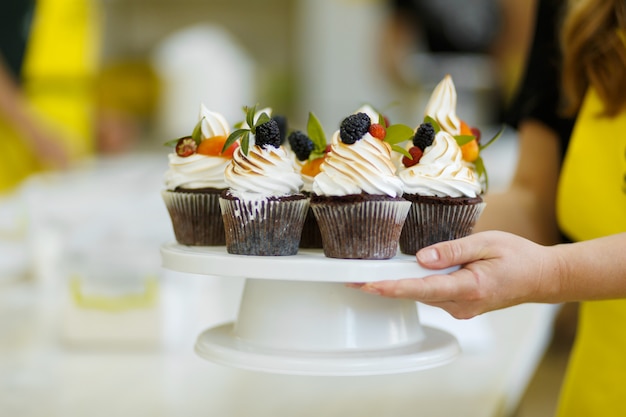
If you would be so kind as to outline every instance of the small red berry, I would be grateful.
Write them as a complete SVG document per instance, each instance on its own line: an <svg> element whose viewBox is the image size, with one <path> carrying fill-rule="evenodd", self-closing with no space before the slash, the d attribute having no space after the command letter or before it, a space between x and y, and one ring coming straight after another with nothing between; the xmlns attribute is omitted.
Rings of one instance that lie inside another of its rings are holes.
<svg viewBox="0 0 626 417"><path fill-rule="evenodd" d="M382 140L386 137L386 128L379 124L371 124L369 130L370 135L371 135L376 138Z"/></svg>
<svg viewBox="0 0 626 417"><path fill-rule="evenodd" d="M417 164L421 158L423 154L423 151L418 147L414 146L408 149L408 151L412 157L412 158L406 157L408 156L403 156L402 160L402 164L407 168Z"/></svg>
<svg viewBox="0 0 626 417"><path fill-rule="evenodd" d="M480 143L481 133L481 131L476 127L471 127L471 131L474 136L475 136L476 140Z"/></svg>
<svg viewBox="0 0 626 417"><path fill-rule="evenodd" d="M327 153L331 151L332 147L329 143L325 148L324 153Z"/></svg>
<svg viewBox="0 0 626 417"><path fill-rule="evenodd" d="M190 137L184 137L179 139L176 145L175 149L177 155L183 157L187 157L195 153L197 149L197 145L194 139Z"/></svg>

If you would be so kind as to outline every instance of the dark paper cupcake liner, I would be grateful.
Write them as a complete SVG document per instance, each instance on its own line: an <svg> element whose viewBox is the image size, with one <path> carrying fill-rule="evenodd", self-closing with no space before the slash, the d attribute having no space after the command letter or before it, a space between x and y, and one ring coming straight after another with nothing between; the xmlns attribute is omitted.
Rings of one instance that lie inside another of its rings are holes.
<svg viewBox="0 0 626 417"><path fill-rule="evenodd" d="M400 237L400 251L405 254L414 254L420 249L435 243L456 239L471 234L474 226L481 214L486 204L480 199L475 199L462 203L455 199L443 198L439 200L435 198L429 198L428 201L413 201Z"/></svg>
<svg viewBox="0 0 626 417"><path fill-rule="evenodd" d="M177 192L164 190L161 194L170 216L176 240L180 244L192 246L219 246L225 244L224 228L219 203L219 191L207 193Z"/></svg>
<svg viewBox="0 0 626 417"><path fill-rule="evenodd" d="M378 200L343 203L336 200L329 203L312 203L311 207L319 224L325 256L333 258L352 259L389 259L397 254L399 237L408 211L410 207L410 202L401 200Z"/></svg>
<svg viewBox="0 0 626 417"><path fill-rule="evenodd" d="M231 198L220 198L220 203L225 230L227 252L232 254L266 256L282 256L295 255L298 250L304 221L309 204L307 198L298 199L245 201Z"/></svg>

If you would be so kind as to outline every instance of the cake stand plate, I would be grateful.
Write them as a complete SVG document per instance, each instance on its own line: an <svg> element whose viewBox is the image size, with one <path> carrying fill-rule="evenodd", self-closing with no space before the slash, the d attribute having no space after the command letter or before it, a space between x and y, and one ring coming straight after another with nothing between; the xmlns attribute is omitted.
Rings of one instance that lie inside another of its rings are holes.
<svg viewBox="0 0 626 417"><path fill-rule="evenodd" d="M205 330L198 338L195 347L196 353L203 358L219 364L243 369L281 374L301 375L336 376L379 375L419 371L444 365L455 359L460 353L460 347L455 337L443 331L426 326L422 326L425 337L422 341L399 348L362 351L317 351L313 352L276 350L255 346L239 339L234 332L234 324L231 323Z"/></svg>
<svg viewBox="0 0 626 417"><path fill-rule="evenodd" d="M414 255L406 255L399 252L394 258L382 260L338 259L326 257L320 249L302 249L294 256L250 256L229 254L224 246L208 247L200 247L186 246L175 243L169 243L161 246L162 263L165 268L181 272L218 276L242 277L247 278L298 281L333 282L368 282L384 280L408 278L417 278L437 273L446 274L459 268L455 267L439 270L430 270L422 267L418 264Z"/></svg>

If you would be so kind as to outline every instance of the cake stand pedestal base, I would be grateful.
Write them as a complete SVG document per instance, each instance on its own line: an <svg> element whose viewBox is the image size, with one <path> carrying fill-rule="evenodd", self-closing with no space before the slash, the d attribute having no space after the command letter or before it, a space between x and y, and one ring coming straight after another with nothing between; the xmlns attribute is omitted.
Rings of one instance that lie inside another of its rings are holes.
<svg viewBox="0 0 626 417"><path fill-rule="evenodd" d="M206 330L198 338L195 349L200 357L228 366L275 373L313 375L365 375L409 372L431 368L450 362L460 354L460 347L455 337L441 330L422 326L419 320L417 304L411 300L380 297L347 287L345 283L374 281L383 279L419 278L436 272L447 273L457 268L440 271L426 270L418 265L414 256L399 254L392 259L376 260L333 259L325 257L321 250L303 250L293 256L249 256L228 254L224 247L190 247L174 244L162 246L163 266L180 272L231 277L246 277L239 312L234 322Z"/></svg>

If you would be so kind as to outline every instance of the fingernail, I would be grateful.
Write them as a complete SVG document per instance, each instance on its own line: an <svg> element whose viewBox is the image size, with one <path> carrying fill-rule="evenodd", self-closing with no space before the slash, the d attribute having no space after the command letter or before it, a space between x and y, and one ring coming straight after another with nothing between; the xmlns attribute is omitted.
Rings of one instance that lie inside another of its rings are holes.
<svg viewBox="0 0 626 417"><path fill-rule="evenodd" d="M376 295L380 295L381 293L381 291L377 288L372 285L366 284L361 287L361 290L367 293Z"/></svg>
<svg viewBox="0 0 626 417"><path fill-rule="evenodd" d="M419 251L418 250L417 256L419 260L425 263L431 263L435 262L439 260L439 255L437 250L435 249L427 248Z"/></svg>

